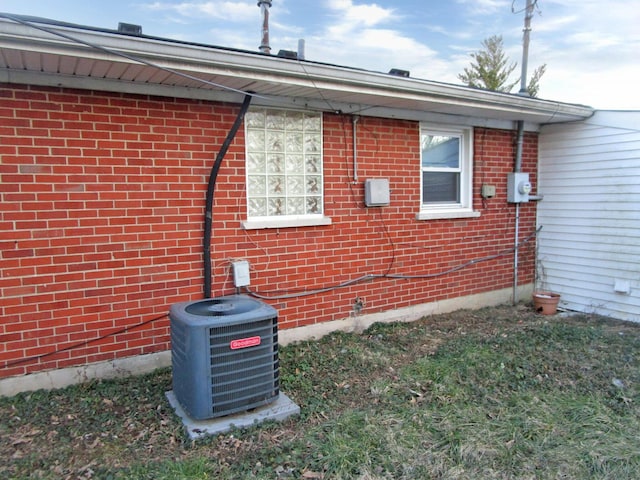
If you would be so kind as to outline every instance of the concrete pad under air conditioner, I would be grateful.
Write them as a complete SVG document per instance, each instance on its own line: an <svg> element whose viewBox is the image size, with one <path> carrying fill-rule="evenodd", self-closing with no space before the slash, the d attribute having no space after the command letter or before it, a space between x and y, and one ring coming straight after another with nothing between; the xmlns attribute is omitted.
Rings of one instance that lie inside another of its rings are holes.
<svg viewBox="0 0 640 480"><path fill-rule="evenodd" d="M172 391L167 391L166 396L170 404L174 409L176 413L182 420L190 439L195 440L208 435L216 435L227 432L235 428L245 428L253 426L269 420L282 421L290 417L300 413L300 408L290 399L284 394L280 392L277 400L267 405L249 411L231 415L204 420L195 420L189 417L180 405Z"/></svg>

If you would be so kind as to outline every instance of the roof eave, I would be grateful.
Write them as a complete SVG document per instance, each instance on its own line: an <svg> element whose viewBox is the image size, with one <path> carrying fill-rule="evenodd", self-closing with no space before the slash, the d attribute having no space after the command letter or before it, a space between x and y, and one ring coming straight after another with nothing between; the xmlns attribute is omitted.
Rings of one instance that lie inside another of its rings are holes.
<svg viewBox="0 0 640 480"><path fill-rule="evenodd" d="M134 37L107 31L56 25L46 25L47 32L31 26L0 18L0 47L4 53L1 57L0 80L18 82L29 81L81 88L105 88L129 92L157 94L165 90L195 98L239 101L242 92L250 91L267 103L282 99L302 105L348 113L372 114L376 112L388 112L395 117L420 120L427 113L456 115L506 121L523 120L537 125L580 120L590 117L594 110L590 107L502 93L315 62L286 59L270 55L148 37ZM166 69L162 74L152 71L150 64ZM171 71L187 74L191 79L166 73ZM123 53L131 58L120 57L112 52ZM146 64L137 63L133 58L142 59ZM194 78L204 79L200 85ZM89 45L100 45L100 50ZM60 35L79 40L73 41Z"/></svg>

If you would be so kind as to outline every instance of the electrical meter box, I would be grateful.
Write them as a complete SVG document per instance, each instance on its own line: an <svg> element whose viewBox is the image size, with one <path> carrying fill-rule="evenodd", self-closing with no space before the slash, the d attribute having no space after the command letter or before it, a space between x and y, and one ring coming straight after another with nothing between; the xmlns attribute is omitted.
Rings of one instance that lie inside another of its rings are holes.
<svg viewBox="0 0 640 480"><path fill-rule="evenodd" d="M385 178L386 179L367 179L364 184L365 190L365 204L367 207L382 206L388 206L390 203L390 193L389 180Z"/></svg>
<svg viewBox="0 0 640 480"><path fill-rule="evenodd" d="M531 191L531 184L529 180L529 174L520 172L508 173L507 184L507 201L511 203L523 203L529 201L529 195Z"/></svg>

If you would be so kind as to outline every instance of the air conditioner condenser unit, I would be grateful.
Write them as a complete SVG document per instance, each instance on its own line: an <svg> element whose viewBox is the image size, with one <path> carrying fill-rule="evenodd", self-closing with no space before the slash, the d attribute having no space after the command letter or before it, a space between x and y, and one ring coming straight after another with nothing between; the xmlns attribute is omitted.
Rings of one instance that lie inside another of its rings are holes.
<svg viewBox="0 0 640 480"><path fill-rule="evenodd" d="M279 393L279 376L277 311L267 304L244 295L227 296L175 304L170 309L173 380L174 395L187 414L196 421L228 415L259 407L277 400Z"/></svg>

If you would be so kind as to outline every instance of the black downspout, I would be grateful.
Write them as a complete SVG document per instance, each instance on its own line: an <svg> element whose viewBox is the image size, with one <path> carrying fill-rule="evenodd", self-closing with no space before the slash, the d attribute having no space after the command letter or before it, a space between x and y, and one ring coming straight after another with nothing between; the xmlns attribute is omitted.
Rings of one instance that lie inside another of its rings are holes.
<svg viewBox="0 0 640 480"><path fill-rule="evenodd" d="M222 146L216 157L215 161L210 173L207 190L204 222L203 243L204 276L203 291L205 298L211 298L212 294L211 277L212 273L210 247L211 245L213 200L216 180L223 159L241 124L252 99L252 95L246 95L242 104L241 109Z"/></svg>

